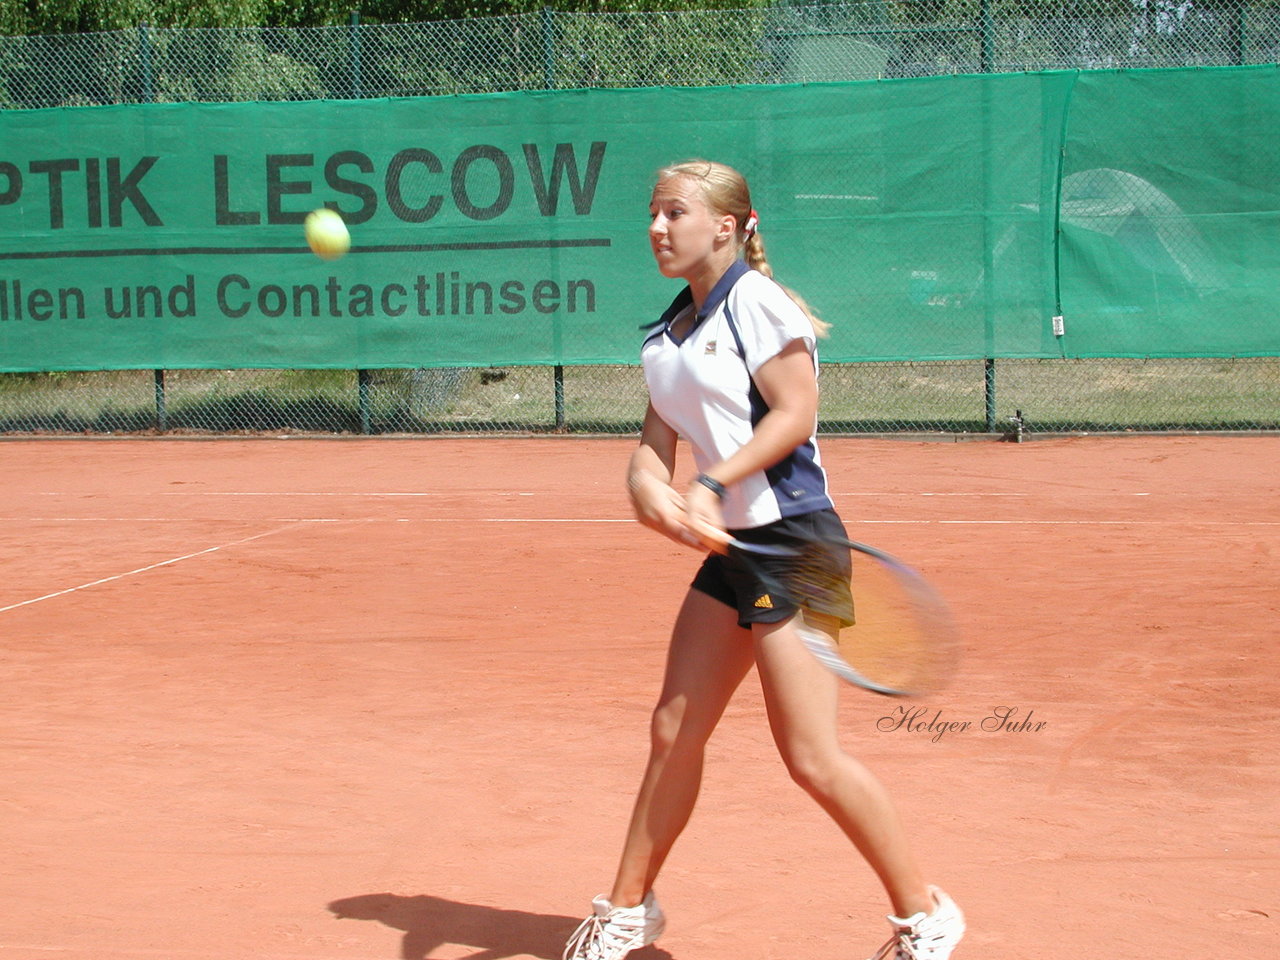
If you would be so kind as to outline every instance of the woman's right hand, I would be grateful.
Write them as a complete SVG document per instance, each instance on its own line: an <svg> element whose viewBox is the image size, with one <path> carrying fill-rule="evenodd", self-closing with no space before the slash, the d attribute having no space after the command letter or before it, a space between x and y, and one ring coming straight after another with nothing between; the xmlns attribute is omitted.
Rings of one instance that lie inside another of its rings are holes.
<svg viewBox="0 0 1280 960"><path fill-rule="evenodd" d="M682 545L702 549L703 543L689 528L685 499L675 488L647 471L638 471L628 478L628 490L637 521Z"/></svg>

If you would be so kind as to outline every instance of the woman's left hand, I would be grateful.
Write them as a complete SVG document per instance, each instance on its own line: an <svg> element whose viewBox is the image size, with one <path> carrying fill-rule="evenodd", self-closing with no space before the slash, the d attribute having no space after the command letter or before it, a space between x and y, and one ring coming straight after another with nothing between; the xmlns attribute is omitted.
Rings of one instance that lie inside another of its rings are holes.
<svg viewBox="0 0 1280 960"><path fill-rule="evenodd" d="M707 549L720 553L726 553L726 543L729 538L725 530L725 524L719 498L713 490L694 480L685 495L686 525L693 534Z"/></svg>

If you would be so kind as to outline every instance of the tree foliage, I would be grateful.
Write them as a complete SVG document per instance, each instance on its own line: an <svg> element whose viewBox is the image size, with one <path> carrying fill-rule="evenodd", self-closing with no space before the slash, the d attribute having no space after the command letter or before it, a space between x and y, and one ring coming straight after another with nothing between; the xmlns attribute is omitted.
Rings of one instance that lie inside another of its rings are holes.
<svg viewBox="0 0 1280 960"><path fill-rule="evenodd" d="M551 5L559 12L624 12L746 8L768 6L768 0L557 0L551 4L544 0L203 0L198 4L185 0L0 0L0 34L9 36L98 32L136 27L143 23L158 27L303 27L349 23L352 12L358 9L361 21L375 23L436 21L530 13Z"/></svg>
<svg viewBox="0 0 1280 960"><path fill-rule="evenodd" d="M187 0L0 0L0 36L101 32L135 27L143 23L158 27L306 27L345 24L357 9L362 23L410 23L527 14L549 6L564 13L626 13L718 9L748 9L775 6L822 6L825 0L204 0L198 4ZM991 0L988 9L997 16L1044 17L1095 17L1101 14L1141 17L1158 9L1196 9L1208 12L1236 11L1249 6L1264 7L1279 5L1280 0L1135 0ZM919 23L970 21L978 16L981 0L878 0L895 20Z"/></svg>
<svg viewBox="0 0 1280 960"><path fill-rule="evenodd" d="M848 4L821 0L203 0L0 0L0 109L114 102L400 96L565 87L713 84L843 79L856 56L843 36L882 55L883 76L902 77L987 70L1105 68L1271 62L1280 50L1280 17L1240 14L1242 0L852 0ZM366 31L331 29L349 23L355 3ZM546 21L537 13L548 5L562 15ZM1252 0L1252 10L1280 4L1280 0Z"/></svg>

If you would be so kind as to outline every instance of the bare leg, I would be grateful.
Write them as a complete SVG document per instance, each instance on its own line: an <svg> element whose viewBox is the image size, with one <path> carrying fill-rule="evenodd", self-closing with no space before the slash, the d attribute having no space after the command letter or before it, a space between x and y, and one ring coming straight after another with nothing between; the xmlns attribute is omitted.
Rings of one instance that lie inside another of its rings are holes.
<svg viewBox="0 0 1280 960"><path fill-rule="evenodd" d="M700 789L705 745L729 701L752 664L755 655L750 634L737 625L737 612L695 589L688 592L673 630L662 692L652 717L650 754L626 838L610 900L616 906L635 906L644 898L692 812Z"/></svg>
<svg viewBox="0 0 1280 960"><path fill-rule="evenodd" d="M897 916L905 917L933 911L935 904L908 845L905 830L886 789L863 765L843 751L838 741L837 706L839 681L806 650L791 624L756 624L753 631L758 666L773 736L792 778L815 798L856 846L883 883Z"/></svg>

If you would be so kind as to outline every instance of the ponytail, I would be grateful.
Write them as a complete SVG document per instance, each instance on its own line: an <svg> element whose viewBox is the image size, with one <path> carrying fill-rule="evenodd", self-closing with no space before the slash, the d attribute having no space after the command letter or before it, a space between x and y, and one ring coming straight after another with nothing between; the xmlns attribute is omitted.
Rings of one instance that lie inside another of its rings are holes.
<svg viewBox="0 0 1280 960"><path fill-rule="evenodd" d="M744 259L747 265L770 279L774 278L773 271L767 260L764 245L758 232L754 229L748 233L743 244ZM831 324L819 318L813 310L799 294L784 285L778 284L795 303L810 321L816 337L825 338L829 335Z"/></svg>

